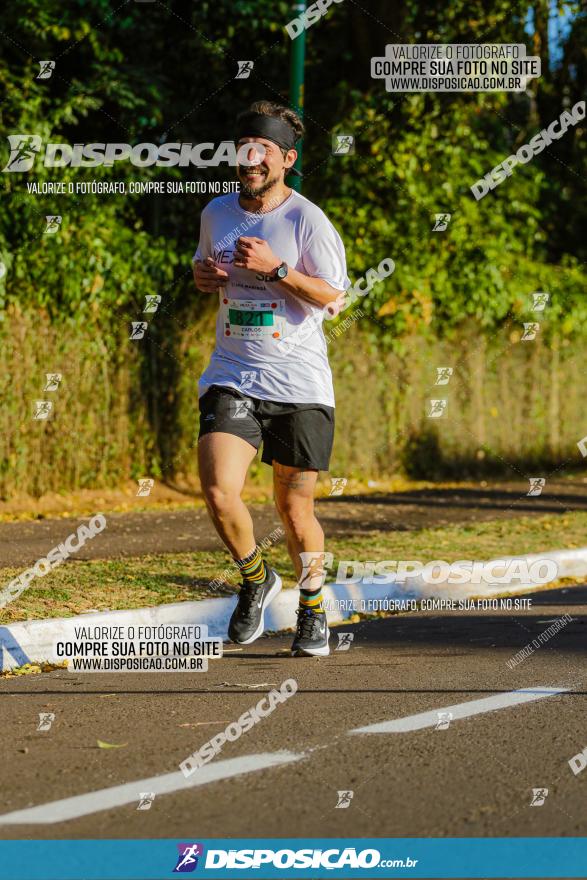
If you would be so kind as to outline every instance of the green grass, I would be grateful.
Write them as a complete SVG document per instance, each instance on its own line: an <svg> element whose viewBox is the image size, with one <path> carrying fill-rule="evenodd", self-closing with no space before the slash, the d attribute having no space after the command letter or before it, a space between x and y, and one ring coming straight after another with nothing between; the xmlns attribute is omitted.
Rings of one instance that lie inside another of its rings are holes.
<svg viewBox="0 0 587 880"><path fill-rule="evenodd" d="M0 625L30 619L70 616L91 610L129 609L230 594L238 583L237 573L227 553L207 551L100 561L71 561L57 568L45 577L34 580L30 588L0 611ZM385 560L417 560L421 561L469 559L485 560L505 556L587 546L587 513L575 512L563 514L489 521L476 524L401 532L371 532L358 536L327 539L327 550L334 554L334 572L340 560L380 561ZM268 562L281 572L286 587L293 587L296 579L284 543L271 547L265 555ZM0 569L0 588L24 569ZM210 591L209 582L223 573L229 583L220 590Z"/></svg>

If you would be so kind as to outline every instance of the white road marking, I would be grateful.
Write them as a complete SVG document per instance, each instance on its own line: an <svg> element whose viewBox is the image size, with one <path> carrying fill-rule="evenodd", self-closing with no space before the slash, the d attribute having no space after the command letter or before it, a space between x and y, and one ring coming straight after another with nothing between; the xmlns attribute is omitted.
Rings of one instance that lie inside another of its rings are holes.
<svg viewBox="0 0 587 880"><path fill-rule="evenodd" d="M286 751L245 756L210 763L186 779L180 771L147 778L9 813L0 816L0 825L52 824L69 820L125 805L139 802L140 792L148 791L161 795L196 787L244 774L299 761L309 755L310 751L298 754ZM451 721L569 692L570 688L535 687L500 694L478 700L471 701L350 730L348 734L404 732L437 726L440 713L452 713Z"/></svg>
<svg viewBox="0 0 587 880"><path fill-rule="evenodd" d="M569 688L534 687L499 694L485 698L466 702L450 706L446 706L402 718L377 723L351 730L349 734L372 733L401 733L436 726L439 721L439 713L452 713L451 723L455 720L549 697L561 693L569 692Z"/></svg>
<svg viewBox="0 0 587 880"><path fill-rule="evenodd" d="M116 807L139 802L140 792L148 791L160 795L208 784L217 781L301 760L305 755L282 751L251 755L213 762L204 766L186 779L180 771L138 780L128 783L76 796L5 814L0 816L0 825L31 824L50 824L66 821Z"/></svg>

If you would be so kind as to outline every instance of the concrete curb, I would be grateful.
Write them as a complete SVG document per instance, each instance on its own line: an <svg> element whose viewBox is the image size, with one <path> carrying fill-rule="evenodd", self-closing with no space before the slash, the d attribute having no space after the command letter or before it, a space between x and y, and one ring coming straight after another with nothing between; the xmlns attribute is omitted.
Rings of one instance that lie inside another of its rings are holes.
<svg viewBox="0 0 587 880"><path fill-rule="evenodd" d="M0 627L0 672L31 662L41 662L51 658L53 642L60 637L72 638L74 626L102 626L181 624L207 624L210 638L226 638L228 624L235 602L233 596L163 605L143 609L88 613L69 618L35 620ZM329 622L340 622L356 610L369 610L367 603L384 599L463 598L490 597L505 593L518 594L536 591L536 584L521 579L500 585L471 583L451 584L445 582L429 583L425 576L434 566L428 565L418 577L411 578L409 588L403 583L391 582L383 584L371 583L362 580L356 583L334 583L324 588L325 601L332 607L328 612ZM553 561L557 567L557 574L549 582L565 577L581 577L587 575L587 547L514 557L503 557L503 562L519 560L530 565L541 560ZM268 610L265 620L267 630L279 631L294 626L298 599L296 590L283 590L276 598ZM334 602L341 607L332 608Z"/></svg>

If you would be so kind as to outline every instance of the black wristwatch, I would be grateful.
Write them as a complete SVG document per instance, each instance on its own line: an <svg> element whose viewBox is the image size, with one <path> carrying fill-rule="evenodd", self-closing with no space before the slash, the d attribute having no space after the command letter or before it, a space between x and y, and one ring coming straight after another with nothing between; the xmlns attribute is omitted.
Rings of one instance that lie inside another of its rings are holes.
<svg viewBox="0 0 587 880"><path fill-rule="evenodd" d="M288 266L286 262L282 262L276 269L273 273L271 277L271 281L276 281L283 280L287 276L288 272Z"/></svg>

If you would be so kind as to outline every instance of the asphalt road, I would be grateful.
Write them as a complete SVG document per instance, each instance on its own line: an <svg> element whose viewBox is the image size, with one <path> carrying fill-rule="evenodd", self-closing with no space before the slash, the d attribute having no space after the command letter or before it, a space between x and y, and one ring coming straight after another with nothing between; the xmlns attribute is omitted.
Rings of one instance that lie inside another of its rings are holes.
<svg viewBox="0 0 587 880"><path fill-rule="evenodd" d="M74 674L63 671L0 681L0 731L5 759L0 768L0 838L141 838L274 837L587 836L587 771L574 775L567 762L587 746L587 590L587 586L536 594L528 611L418 613L334 628L330 647L336 647L338 631L355 634L349 651L335 651L326 659L293 659L285 653L292 635L268 637L211 663L207 674ZM149 809L137 810L140 792L151 791L152 778L176 772L180 762L287 678L296 679L299 691L222 752L202 770L201 785L169 781L170 792L157 794ZM566 612L573 621L512 670L506 662ZM433 721L404 720L394 732L348 734L353 729L430 711ZM5 824L11 812L42 806L37 823ZM109 804L103 790L129 783L132 803ZM37 731L40 712L56 714L50 731ZM438 712L453 706L453 718L445 729L438 729ZM349 807L337 807L338 791L353 791ZM532 806L533 789L549 789L543 804ZM539 688L569 688L565 693L546 697ZM116 749L98 749L97 739L124 746ZM530 694L503 697L516 689L535 689ZM276 765L255 770L255 762L277 761ZM461 718L476 704L478 713ZM89 799L67 800L87 793Z"/></svg>
<svg viewBox="0 0 587 880"><path fill-rule="evenodd" d="M528 497L528 482L502 483L484 488L424 489L404 493L332 496L319 499L317 503L318 516L327 536L352 537L371 531L394 532L525 516L565 513L571 511L587 510L586 484L579 480L552 481L547 484L541 495ZM139 556L149 554L186 552L221 549L222 545L203 505L192 509L171 511L164 510L129 513L106 513L108 525L97 541L90 541L75 555L75 559L103 559ZM38 521L0 523L0 567L32 565L79 527L88 517L62 517ZM272 504L250 504L258 542L281 524Z"/></svg>

